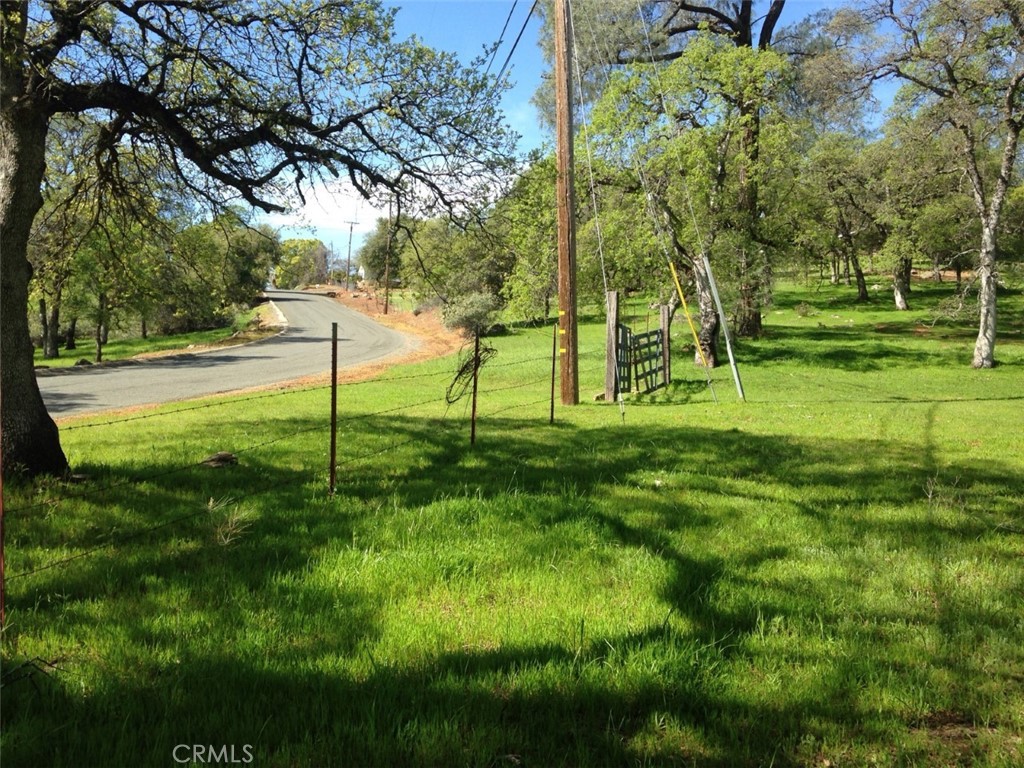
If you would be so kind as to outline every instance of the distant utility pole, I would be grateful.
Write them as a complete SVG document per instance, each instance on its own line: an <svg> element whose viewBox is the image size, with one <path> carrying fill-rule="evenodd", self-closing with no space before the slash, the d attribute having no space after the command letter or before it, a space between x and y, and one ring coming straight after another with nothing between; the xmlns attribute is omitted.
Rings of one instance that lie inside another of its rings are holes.
<svg viewBox="0 0 1024 768"><path fill-rule="evenodd" d="M388 229L387 234L385 259L384 282L384 287L385 293L383 314L387 316L389 307L390 268L393 232L392 216L393 218L392 203L389 199Z"/></svg>
<svg viewBox="0 0 1024 768"><path fill-rule="evenodd" d="M568 0L555 0L555 68L556 148L557 168L556 189L558 236L559 353L561 363L561 400L563 405L579 404L577 321L575 204L574 185L573 132L573 96L571 63L572 27Z"/></svg>
<svg viewBox="0 0 1024 768"><path fill-rule="evenodd" d="M351 273L351 261L352 241L354 224L358 222L351 221L345 222L345 223L349 224L350 229L348 243L348 249L345 278L345 289L348 290Z"/></svg>

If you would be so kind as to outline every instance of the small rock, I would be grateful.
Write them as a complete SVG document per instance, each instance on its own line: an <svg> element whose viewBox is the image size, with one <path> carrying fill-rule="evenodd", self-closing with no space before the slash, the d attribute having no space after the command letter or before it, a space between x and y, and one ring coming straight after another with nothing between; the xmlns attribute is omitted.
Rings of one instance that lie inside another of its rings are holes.
<svg viewBox="0 0 1024 768"><path fill-rule="evenodd" d="M213 467L221 467L238 464L238 459L234 454L225 451L221 451L214 454L203 460L200 464Z"/></svg>

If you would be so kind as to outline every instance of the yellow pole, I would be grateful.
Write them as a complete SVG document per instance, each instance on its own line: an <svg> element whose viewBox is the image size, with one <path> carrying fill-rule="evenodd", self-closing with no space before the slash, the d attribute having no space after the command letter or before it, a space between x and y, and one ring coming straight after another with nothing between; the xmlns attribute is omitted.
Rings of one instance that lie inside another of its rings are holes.
<svg viewBox="0 0 1024 768"><path fill-rule="evenodd" d="M705 369L709 368L709 365L701 344L691 315L689 311L688 307L674 263L669 260L669 264L676 288L682 304L687 320L695 341L700 358Z"/></svg>
<svg viewBox="0 0 1024 768"><path fill-rule="evenodd" d="M668 261L675 285L697 348L701 360L705 371L708 385L716 404L718 402L717 395L715 392L710 374L710 369L691 315L684 294L674 263L669 259Z"/></svg>

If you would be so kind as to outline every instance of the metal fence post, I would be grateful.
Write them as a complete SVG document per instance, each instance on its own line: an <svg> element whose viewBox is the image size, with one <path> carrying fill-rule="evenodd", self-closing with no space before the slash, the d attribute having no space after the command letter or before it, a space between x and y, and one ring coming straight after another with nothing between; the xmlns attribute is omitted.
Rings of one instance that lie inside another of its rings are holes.
<svg viewBox="0 0 1024 768"><path fill-rule="evenodd" d="M333 497L336 487L336 471L337 463L336 458L337 436L337 383L338 325L335 321L332 325L331 387L331 424L330 447L329 494Z"/></svg>

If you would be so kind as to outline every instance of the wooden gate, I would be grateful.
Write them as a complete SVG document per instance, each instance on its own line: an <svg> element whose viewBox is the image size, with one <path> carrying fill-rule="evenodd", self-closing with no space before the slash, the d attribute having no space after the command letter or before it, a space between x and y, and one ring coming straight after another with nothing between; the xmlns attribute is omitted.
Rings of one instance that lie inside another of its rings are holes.
<svg viewBox="0 0 1024 768"><path fill-rule="evenodd" d="M649 393L667 385L665 361L665 337L662 329L636 334L627 326L619 324L617 328L617 364L619 388L622 393L634 392Z"/></svg>
<svg viewBox="0 0 1024 768"><path fill-rule="evenodd" d="M660 329L638 334L634 333L627 325L618 322L618 293L610 290L607 296L606 358L605 399L610 401L622 393L638 392L647 393L665 386L671 381L671 367L668 341L669 337L670 315L668 306L660 306Z"/></svg>

